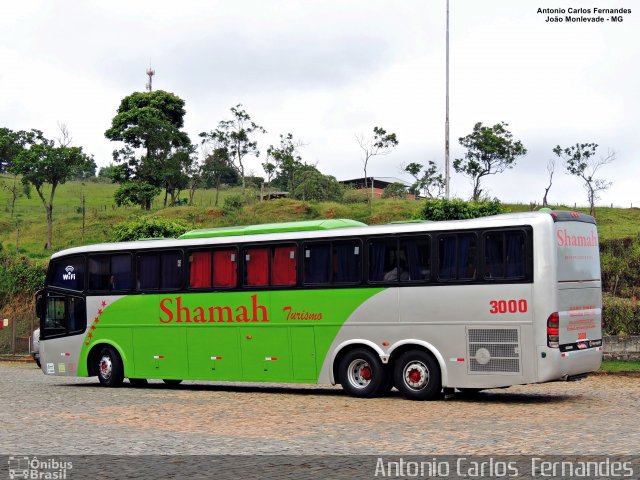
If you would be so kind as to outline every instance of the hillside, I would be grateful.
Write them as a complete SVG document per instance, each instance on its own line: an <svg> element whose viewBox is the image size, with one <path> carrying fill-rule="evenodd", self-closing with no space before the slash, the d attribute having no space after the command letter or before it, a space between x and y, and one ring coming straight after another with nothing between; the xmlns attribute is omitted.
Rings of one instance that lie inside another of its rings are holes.
<svg viewBox="0 0 640 480"><path fill-rule="evenodd" d="M194 205L169 208L162 208L163 197L157 198L151 211L145 212L136 207L116 207L112 197L118 185L96 182L69 182L59 187L54 200L54 251L78 245L110 241L113 227L122 222L141 216L157 216L170 219L181 219L194 228L321 218L350 218L372 224L416 218L424 202L409 200L376 200L371 210L364 203L315 203L291 200L275 200L267 202L254 202L234 212L215 206L215 190L198 190L194 197ZM46 228L44 207L34 190L30 198L22 197L16 201L14 216L11 216L10 193L5 189L0 189L0 243L6 252L15 252L17 241L21 253L35 260L47 259L52 252L44 249ZM640 232L640 209L598 208L597 213L598 227L601 240L618 239L638 236ZM529 205L504 205L508 211L525 211L530 209ZM0 182L11 185L14 178L0 174ZM224 197L238 190L223 190L219 204L223 206ZM84 239L83 234L82 198L84 194L85 200Z"/></svg>

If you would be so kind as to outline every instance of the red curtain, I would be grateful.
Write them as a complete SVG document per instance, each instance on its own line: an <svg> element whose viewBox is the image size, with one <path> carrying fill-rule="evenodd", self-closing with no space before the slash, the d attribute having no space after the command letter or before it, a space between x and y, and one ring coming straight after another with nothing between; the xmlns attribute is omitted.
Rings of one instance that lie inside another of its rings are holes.
<svg viewBox="0 0 640 480"><path fill-rule="evenodd" d="M214 258L213 256L214 266L213 283L215 287L235 287L237 283L237 253L235 249L231 249L227 250L219 250L214 252Z"/></svg>
<svg viewBox="0 0 640 480"><path fill-rule="evenodd" d="M211 252L205 252L193 252L191 255L190 280L190 288L205 288L211 286Z"/></svg>
<svg viewBox="0 0 640 480"><path fill-rule="evenodd" d="M246 268L246 284L252 286L259 286L268 285L268 251L267 247L262 249L249 249L245 251L248 258L245 262Z"/></svg>
<svg viewBox="0 0 640 480"><path fill-rule="evenodd" d="M271 270L271 285L294 285L296 282L296 250L295 246L284 246L282 247L274 247Z"/></svg>

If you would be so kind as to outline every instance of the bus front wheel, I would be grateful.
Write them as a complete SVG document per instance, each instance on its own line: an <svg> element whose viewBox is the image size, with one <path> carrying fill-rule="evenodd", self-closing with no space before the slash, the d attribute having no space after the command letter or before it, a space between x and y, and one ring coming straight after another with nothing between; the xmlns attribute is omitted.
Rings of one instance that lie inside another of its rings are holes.
<svg viewBox="0 0 640 480"><path fill-rule="evenodd" d="M387 380L387 374L379 358L368 350L362 349L355 349L346 353L339 363L340 382L344 390L351 396L365 398L370 398L379 395L388 383Z"/></svg>
<svg viewBox="0 0 640 480"><path fill-rule="evenodd" d="M97 358L98 358L97 371L99 380L102 385L108 387L118 387L122 385L124 377L124 371L121 357L115 349L111 347L104 347L100 352Z"/></svg>
<svg viewBox="0 0 640 480"><path fill-rule="evenodd" d="M425 352L418 350L412 350L402 354L395 364L394 374L395 386L407 399L416 400L432 400L441 392L441 374L438 364L433 357Z"/></svg>

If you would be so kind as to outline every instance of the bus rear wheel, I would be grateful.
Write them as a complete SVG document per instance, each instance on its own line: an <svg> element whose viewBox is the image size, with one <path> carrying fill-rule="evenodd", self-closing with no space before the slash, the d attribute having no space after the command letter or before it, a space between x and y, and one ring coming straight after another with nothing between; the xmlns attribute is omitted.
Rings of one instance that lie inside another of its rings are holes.
<svg viewBox="0 0 640 480"><path fill-rule="evenodd" d="M378 357L369 351L364 349L355 349L346 353L339 363L339 374L340 382L344 390L351 396L363 398L370 398L381 394L388 383L387 378L387 373Z"/></svg>
<svg viewBox="0 0 640 480"><path fill-rule="evenodd" d="M97 371L99 380L102 385L108 387L118 387L122 385L124 377L124 371L121 357L115 349L111 347L103 347L98 356Z"/></svg>
<svg viewBox="0 0 640 480"><path fill-rule="evenodd" d="M402 354L395 364L394 374L395 386L407 399L416 400L432 400L441 392L441 375L439 366L432 356L420 350L412 350Z"/></svg>

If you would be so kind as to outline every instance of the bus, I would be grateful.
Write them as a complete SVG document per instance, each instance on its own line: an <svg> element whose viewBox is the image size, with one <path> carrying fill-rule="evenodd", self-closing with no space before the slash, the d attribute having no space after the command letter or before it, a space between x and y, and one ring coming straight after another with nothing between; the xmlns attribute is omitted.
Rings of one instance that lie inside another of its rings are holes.
<svg viewBox="0 0 640 480"><path fill-rule="evenodd" d="M184 380L332 384L340 384L349 395L374 398L395 388L408 399L429 400L456 390L471 391L516 385L579 379L600 368L603 352L601 316L602 299L598 239L595 218L579 212L552 211L505 214L469 220L433 222L421 221L369 226L353 220L333 219L193 230L176 239L158 239L82 246L58 252L51 257L44 289L37 294L37 313L40 318L40 357L44 375L96 376L105 387L119 387L125 378L133 385L144 385L151 378L175 385Z"/></svg>

